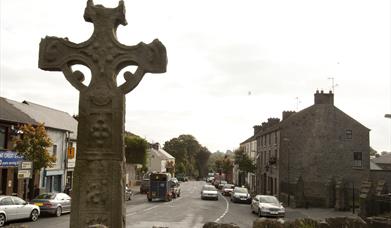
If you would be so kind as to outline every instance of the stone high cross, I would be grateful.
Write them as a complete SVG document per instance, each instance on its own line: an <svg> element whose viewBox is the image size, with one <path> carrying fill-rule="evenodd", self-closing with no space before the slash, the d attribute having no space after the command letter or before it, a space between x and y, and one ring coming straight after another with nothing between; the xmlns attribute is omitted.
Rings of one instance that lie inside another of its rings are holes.
<svg viewBox="0 0 391 228"><path fill-rule="evenodd" d="M106 8L101 5L94 5L93 0L88 0L84 15L85 21L94 23L94 31L91 37L85 42L78 44L70 42L67 38L47 37L41 40L39 54L39 68L51 71L62 71L69 82L80 92L79 103L79 116L77 145L78 149L73 181L71 222L69 227L74 228L94 227L99 224L112 228L125 228L125 206L124 201L125 179L124 132L125 108L125 94L131 91L139 84L145 73L165 73L167 62L166 49L160 41L156 40L149 44L141 43L134 46L125 46L116 39L116 30L119 24L126 25L124 2L121 0L116 8ZM91 80L89 86L83 85L84 75L79 71L73 71L71 67L76 64L81 64L88 67L91 72ZM130 65L138 66L134 74L128 71L124 73L125 82L118 87L116 80L118 73L124 68Z"/></svg>

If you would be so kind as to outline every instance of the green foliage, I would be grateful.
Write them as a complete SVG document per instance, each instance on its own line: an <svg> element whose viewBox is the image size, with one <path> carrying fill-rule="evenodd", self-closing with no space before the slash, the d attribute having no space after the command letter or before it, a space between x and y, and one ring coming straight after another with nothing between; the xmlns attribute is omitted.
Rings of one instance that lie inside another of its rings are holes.
<svg viewBox="0 0 391 228"><path fill-rule="evenodd" d="M175 157L176 161L176 172L191 176L198 176L202 177L206 176L208 170L207 163L210 153L208 149L199 144L195 137L191 135L181 135L178 137L165 142L163 149Z"/></svg>
<svg viewBox="0 0 391 228"><path fill-rule="evenodd" d="M22 133L21 137L15 138L13 142L14 146L14 150L17 151L18 155L22 156L25 161L32 161L33 165L32 180L35 180L36 171L37 172L43 168L49 167L53 167L53 165L56 161L56 157L49 154L47 148L53 145L45 130L44 124L40 124L36 127L29 124L18 127ZM34 191L34 181L29 181L29 198L32 200Z"/></svg>
<svg viewBox="0 0 391 228"><path fill-rule="evenodd" d="M371 147L370 148L370 153L369 151L370 156L375 156L379 153Z"/></svg>
<svg viewBox="0 0 391 228"><path fill-rule="evenodd" d="M33 161L33 168L35 171L44 168L48 167L52 167L56 161L55 157L50 155L47 148L53 145L45 130L44 124L40 124L35 127L29 124L25 125L19 126L19 131L23 132L22 137L16 138L13 142L15 151L27 161Z"/></svg>
<svg viewBox="0 0 391 228"><path fill-rule="evenodd" d="M256 168L252 161L242 148L235 150L234 155L235 165L236 163L239 167L239 169L245 172L254 172Z"/></svg>
<svg viewBox="0 0 391 228"><path fill-rule="evenodd" d="M125 153L126 161L127 163L138 164L142 164L145 168L147 161L147 152L148 142L144 139L136 135L126 134L125 137Z"/></svg>
<svg viewBox="0 0 391 228"><path fill-rule="evenodd" d="M215 161L214 167L213 171L216 172L221 172L227 174L232 173L233 163L232 158L228 155L223 155L223 157L221 157L219 156Z"/></svg>

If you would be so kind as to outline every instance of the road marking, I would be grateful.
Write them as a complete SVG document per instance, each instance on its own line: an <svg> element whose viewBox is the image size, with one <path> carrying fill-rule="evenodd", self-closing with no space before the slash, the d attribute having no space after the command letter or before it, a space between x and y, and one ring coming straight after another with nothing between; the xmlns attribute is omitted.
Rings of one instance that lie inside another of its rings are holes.
<svg viewBox="0 0 391 228"><path fill-rule="evenodd" d="M155 205L155 206L148 208L147 208L142 211L145 212L151 210L160 206L161 205Z"/></svg>
<svg viewBox="0 0 391 228"><path fill-rule="evenodd" d="M126 216L131 216L137 214L137 212L134 212L126 214Z"/></svg>
<svg viewBox="0 0 391 228"><path fill-rule="evenodd" d="M222 199L223 198L226 202L226 208L223 214L218 218L213 222L218 222L228 213L229 209L229 203L227 199L223 196L221 195L223 194L219 193Z"/></svg>

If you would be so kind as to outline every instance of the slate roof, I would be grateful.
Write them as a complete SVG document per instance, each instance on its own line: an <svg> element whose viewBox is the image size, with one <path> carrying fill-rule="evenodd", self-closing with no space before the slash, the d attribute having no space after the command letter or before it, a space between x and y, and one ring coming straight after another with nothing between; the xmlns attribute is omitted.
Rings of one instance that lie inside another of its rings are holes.
<svg viewBox="0 0 391 228"><path fill-rule="evenodd" d="M373 158L372 161L378 164L391 164L391 153L390 153L383 155L376 158Z"/></svg>
<svg viewBox="0 0 391 228"><path fill-rule="evenodd" d="M12 119L13 122L28 123L33 124L44 123L45 127L67 131L71 131L71 139L77 139L77 128L78 122L72 116L65 112L37 104L28 101L18 102L4 98L0 98L0 106L0 117L5 120ZM5 108L3 112L3 104ZM15 116L11 115L15 114Z"/></svg>
<svg viewBox="0 0 391 228"><path fill-rule="evenodd" d="M250 137L241 143L239 144L241 145L255 140L256 139L256 135L254 135Z"/></svg>
<svg viewBox="0 0 391 228"><path fill-rule="evenodd" d="M13 105L12 106L13 101L7 99L2 97L0 97L0 120L1 120L14 123L35 124L39 123L36 121L28 115L17 108Z"/></svg>

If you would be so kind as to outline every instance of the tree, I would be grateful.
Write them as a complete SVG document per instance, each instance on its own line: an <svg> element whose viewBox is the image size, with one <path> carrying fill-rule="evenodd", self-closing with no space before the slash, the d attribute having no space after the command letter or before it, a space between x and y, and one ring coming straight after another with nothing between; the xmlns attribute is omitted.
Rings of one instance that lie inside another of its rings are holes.
<svg viewBox="0 0 391 228"><path fill-rule="evenodd" d="M200 144L193 135L181 135L178 137L165 142L163 149L172 155L176 160L177 169L178 173L183 173L187 175L194 176L198 176L203 177L207 172L207 161L210 155L210 153L208 149Z"/></svg>
<svg viewBox="0 0 391 228"><path fill-rule="evenodd" d="M53 163L56 161L56 157L49 154L47 148L53 145L46 132L45 128L43 123L37 126L33 126L29 124L24 125L20 126L18 130L22 133L21 137L15 138L14 141L14 150L17 151L18 155L22 156L25 161L33 161L32 181L29 182L29 198L32 200L34 192L34 183L36 172L44 168L49 167L53 167Z"/></svg>
<svg viewBox="0 0 391 228"><path fill-rule="evenodd" d="M144 139L136 135L131 134L126 132L125 137L125 153L126 161L127 163L138 164L142 164L144 168L145 166L146 168L147 158L147 152L148 142Z"/></svg>
<svg viewBox="0 0 391 228"><path fill-rule="evenodd" d="M370 153L369 151L370 156L375 156L379 153L371 147L370 148Z"/></svg>
<svg viewBox="0 0 391 228"><path fill-rule="evenodd" d="M256 168L249 156L245 152L242 148L235 150L234 155L235 164L237 164L238 165L240 170L246 172L254 172Z"/></svg>

